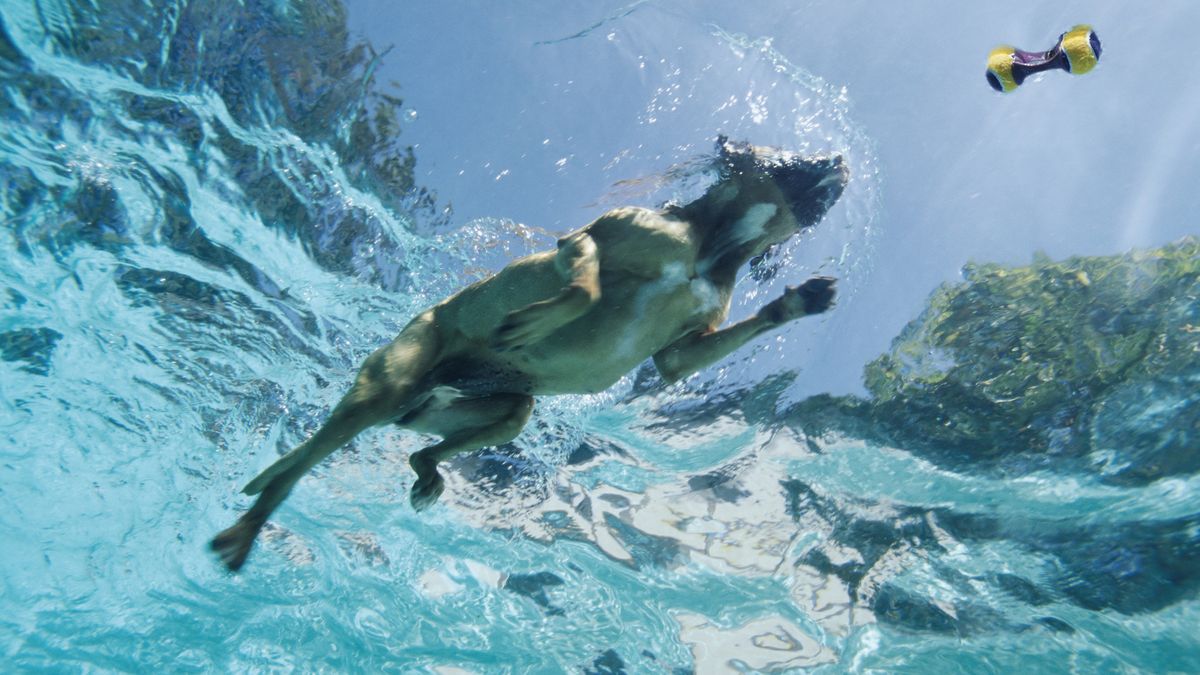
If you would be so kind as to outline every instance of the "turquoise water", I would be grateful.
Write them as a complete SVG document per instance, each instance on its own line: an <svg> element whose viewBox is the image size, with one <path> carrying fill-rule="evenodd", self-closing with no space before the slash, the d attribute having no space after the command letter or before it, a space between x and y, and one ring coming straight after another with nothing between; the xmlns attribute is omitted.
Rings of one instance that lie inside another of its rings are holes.
<svg viewBox="0 0 1200 675"><path fill-rule="evenodd" d="M1183 344L1163 372L1072 395L1099 400L1094 423L1036 417L1027 425L1055 440L1044 454L1010 449L1024 429L997 428L974 440L996 453L951 461L882 416L818 433L809 394L863 394L862 369L970 258L1025 265L1033 253L1111 255L1193 233L1197 93L1186 73L1135 95L1115 88L1153 79L1133 66L1174 53L1135 55L1138 39L1165 29L1152 20L1121 24L1112 5L1110 52L1091 80L1051 72L1001 113L979 66L992 42L1050 39L1075 19L1053 13L990 23L974 16L947 44L980 43L936 85L971 91L936 107L957 122L886 109L903 81L858 86L875 57L832 58L867 20L861 5L753 6L737 17L668 1L466 12L454 30L417 13L398 24L375 2L157 2L0 1L0 402L0 663L6 671L597 672L1045 672L1200 671L1198 428L1195 275L1154 299L1168 316L1158 349ZM249 478L316 429L363 359L423 308L617 203L655 204L696 194L708 179L702 158L716 132L806 150L843 152L854 175L842 202L821 226L777 255L772 275L747 273L733 305L736 319L814 272L842 278L842 301L830 317L798 323L683 384L665 387L644 367L603 395L542 399L526 432L512 444L453 461L441 504L420 516L409 508L407 455L429 440L390 428L368 432L305 479L275 516L242 574L223 573L206 544L249 504L238 492ZM1049 164L1038 153L1079 137L1030 115L1072 102L1093 105L1093 134ZM1037 192L1039 180L981 175L980 162L1003 162L992 145L1047 171L1060 190ZM788 41L806 25L822 52ZM1089 314L1086 324L1099 332L1124 323ZM894 33L876 44L896 55ZM1028 134L987 134L1022 124ZM462 99L463 77L479 98Z"/></svg>

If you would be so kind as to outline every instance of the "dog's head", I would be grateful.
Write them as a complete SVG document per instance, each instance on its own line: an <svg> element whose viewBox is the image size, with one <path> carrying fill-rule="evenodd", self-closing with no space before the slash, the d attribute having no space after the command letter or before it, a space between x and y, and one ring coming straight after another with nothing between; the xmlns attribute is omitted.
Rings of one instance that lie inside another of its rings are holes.
<svg viewBox="0 0 1200 675"><path fill-rule="evenodd" d="M766 183L778 188L781 200L789 207L799 228L811 227L820 221L841 195L849 179L849 174L841 155L807 157L785 150L730 141L726 136L719 136L716 143L723 178L762 184Z"/></svg>

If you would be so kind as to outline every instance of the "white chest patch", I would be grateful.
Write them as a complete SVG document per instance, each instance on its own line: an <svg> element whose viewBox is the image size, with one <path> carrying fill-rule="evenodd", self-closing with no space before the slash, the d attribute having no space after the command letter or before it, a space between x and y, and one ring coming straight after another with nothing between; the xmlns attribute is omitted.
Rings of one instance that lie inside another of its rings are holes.
<svg viewBox="0 0 1200 675"><path fill-rule="evenodd" d="M721 305L721 300L720 295L716 288L710 281L703 277L698 277L690 281L690 289L693 296L696 300L696 306L695 310L697 314L708 314L718 309Z"/></svg>
<svg viewBox="0 0 1200 675"><path fill-rule="evenodd" d="M662 270L660 277L653 285L662 285L668 288L678 286L687 280L687 273L685 265L681 262L676 261L664 264Z"/></svg>
<svg viewBox="0 0 1200 675"><path fill-rule="evenodd" d="M664 264L659 278L646 284L636 293L633 303L634 322L627 328L617 346L617 352L624 354L632 352L636 347L638 338L641 334L641 328L638 324L644 321L653 321L655 317L647 316L647 308L652 301L675 291L689 282L686 265L677 261Z"/></svg>

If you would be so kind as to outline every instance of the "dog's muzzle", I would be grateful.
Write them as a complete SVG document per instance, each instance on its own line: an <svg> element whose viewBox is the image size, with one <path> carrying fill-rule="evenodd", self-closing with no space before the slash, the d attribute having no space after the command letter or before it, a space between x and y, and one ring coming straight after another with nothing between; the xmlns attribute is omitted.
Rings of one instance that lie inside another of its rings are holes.
<svg viewBox="0 0 1200 675"><path fill-rule="evenodd" d="M783 194L800 226L807 227L817 224L841 195L849 179L849 172L841 156L837 155L830 157L791 157L770 168L770 174Z"/></svg>

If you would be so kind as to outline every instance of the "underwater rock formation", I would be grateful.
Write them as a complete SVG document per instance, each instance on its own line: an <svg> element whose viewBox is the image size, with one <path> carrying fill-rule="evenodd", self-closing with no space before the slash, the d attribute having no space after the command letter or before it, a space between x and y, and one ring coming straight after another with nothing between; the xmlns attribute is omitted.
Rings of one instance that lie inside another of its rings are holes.
<svg viewBox="0 0 1200 675"><path fill-rule="evenodd" d="M1191 475L1200 469L1200 283L1200 240L1188 238L1162 248L1109 257L1076 257L1058 263L1040 257L1031 266L968 265L964 283L945 285L933 294L924 313L894 340L891 350L867 365L863 378L872 398L816 396L801 402L787 412L788 421L811 436L833 431L913 452L948 469L995 470L1009 476L1042 469L1095 471L1108 483L1140 486L1167 476Z"/></svg>

